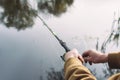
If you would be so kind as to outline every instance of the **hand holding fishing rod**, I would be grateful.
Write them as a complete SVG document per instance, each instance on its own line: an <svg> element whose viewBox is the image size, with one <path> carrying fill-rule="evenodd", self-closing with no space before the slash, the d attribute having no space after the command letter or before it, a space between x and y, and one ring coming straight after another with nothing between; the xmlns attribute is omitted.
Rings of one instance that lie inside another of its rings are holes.
<svg viewBox="0 0 120 80"><path fill-rule="evenodd" d="M77 49L74 49L66 53L64 57L65 61L66 61L71 58L75 58L79 59L82 63L84 63L84 59L83 58L80 54Z"/></svg>
<svg viewBox="0 0 120 80"><path fill-rule="evenodd" d="M66 43L64 42L55 34L55 32L52 31L52 30L45 22L40 16L38 16L40 20L43 22L44 25L48 28L48 29L52 34L58 41L60 44L65 49L66 52L68 52L66 55L65 54L62 56L61 57L63 61L65 61L65 58L63 57L68 56L69 53L72 54L74 57L78 57L81 60L81 62L84 62L83 58L85 59L85 61L88 61L91 65L92 63L98 63L99 62L99 60L96 60L96 58L100 59L101 60L100 62L104 61L103 62L106 62L107 61L106 55L101 56L99 52L96 51L93 51L93 50L89 50L83 53L83 57L80 54L79 55L77 50L72 50L71 52L69 47L66 45ZM99 56L100 55L102 58L98 58ZM71 57L70 55L69 57ZM70 51L70 52L69 52ZM96 54L96 55L95 54ZM67 57L68 58L68 57ZM102 60L101 59L102 59ZM98 61L98 62L97 61Z"/></svg>

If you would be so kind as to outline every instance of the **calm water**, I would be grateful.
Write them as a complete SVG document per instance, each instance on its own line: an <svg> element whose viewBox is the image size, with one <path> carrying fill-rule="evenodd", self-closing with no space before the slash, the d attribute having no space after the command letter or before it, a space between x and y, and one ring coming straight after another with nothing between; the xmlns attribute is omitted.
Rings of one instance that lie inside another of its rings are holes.
<svg viewBox="0 0 120 80"><path fill-rule="evenodd" d="M64 49L60 46L58 42L51 34L48 30L38 18L34 19L35 23L32 28L27 28L24 30L18 30L14 28L7 28L2 22L0 25L0 80L57 80L61 80L63 65L64 67L64 63L61 59L60 56L64 53ZM92 0L91 1L87 0L75 0L71 7L68 8L67 12L63 13L60 17L56 17L52 15L39 14L53 30L54 31L59 35L59 37L65 41L71 49L73 48L77 48L81 54L84 50L95 48L97 37L101 38L100 39L100 42L102 42L108 34L111 28L111 26L113 19L114 11L118 12L120 5L120 1L118 0L102 0L98 1ZM92 70L97 70L97 76L103 77L104 75L102 71L104 67L102 64L90 66L87 64L88 67ZM53 77L56 76L56 78Z"/></svg>

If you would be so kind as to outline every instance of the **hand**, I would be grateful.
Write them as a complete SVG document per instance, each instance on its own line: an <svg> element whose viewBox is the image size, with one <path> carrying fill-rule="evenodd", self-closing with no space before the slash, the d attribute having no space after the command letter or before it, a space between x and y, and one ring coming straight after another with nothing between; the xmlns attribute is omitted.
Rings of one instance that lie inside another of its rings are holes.
<svg viewBox="0 0 120 80"><path fill-rule="evenodd" d="M108 61L108 55L106 54L104 54L95 50L87 50L89 51L85 51L82 56L83 56L83 57L86 63L88 61L90 64L95 63L104 63Z"/></svg>
<svg viewBox="0 0 120 80"><path fill-rule="evenodd" d="M78 49L74 49L70 51L65 54L65 61L66 61L70 58L78 58L83 64L84 60L77 50Z"/></svg>

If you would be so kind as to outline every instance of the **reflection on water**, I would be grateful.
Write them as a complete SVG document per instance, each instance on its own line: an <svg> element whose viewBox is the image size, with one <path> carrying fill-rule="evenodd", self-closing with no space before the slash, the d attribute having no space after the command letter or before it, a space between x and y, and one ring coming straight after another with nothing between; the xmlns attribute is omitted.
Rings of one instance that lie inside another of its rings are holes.
<svg viewBox="0 0 120 80"><path fill-rule="evenodd" d="M1 8L2 6L3 12L0 12L1 16L0 14L0 21L6 25L8 27L14 27L19 30L24 29L26 29L28 27L32 27L34 23L34 19L37 15L38 10L41 12L42 12L46 10L48 11L46 12L57 16L58 15L62 14L62 13L66 12L68 6L70 6L73 2L73 0L48 0L50 1L46 0L39 0L38 3L37 2L36 0L37 5L38 5L38 9L37 11L34 7L33 8L29 2L29 0L1 0L0 3ZM33 3L36 1L32 1Z"/></svg>
<svg viewBox="0 0 120 80"><path fill-rule="evenodd" d="M47 12L52 14L58 16L61 14L66 12L67 11L67 7L72 5L73 1L74 0L50 0L48 1L44 0L40 0L38 4L38 7L41 12L42 9L43 12L47 11Z"/></svg>
<svg viewBox="0 0 120 80"><path fill-rule="evenodd" d="M26 29L27 27L31 27L34 23L34 17L36 16L36 12L38 11L35 10L30 8L28 4L28 1L27 0L23 0L21 3L21 0L2 0L0 4L0 5L3 9L3 13L2 11L1 14L0 18L2 23L3 23L8 27L14 27L19 30L22 29Z"/></svg>
<svg viewBox="0 0 120 80"><path fill-rule="evenodd" d="M55 69L53 68L51 68L50 72L47 71L48 76L47 77L48 80L64 80L64 78L63 73L64 75L63 70L59 71L55 71Z"/></svg>

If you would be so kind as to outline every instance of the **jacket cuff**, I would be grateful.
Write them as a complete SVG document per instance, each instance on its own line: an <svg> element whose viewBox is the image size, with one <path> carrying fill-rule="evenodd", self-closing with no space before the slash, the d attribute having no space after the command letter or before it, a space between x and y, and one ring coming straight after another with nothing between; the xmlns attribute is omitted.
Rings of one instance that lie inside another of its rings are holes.
<svg viewBox="0 0 120 80"><path fill-rule="evenodd" d="M120 56L119 55L120 53L109 53L108 56L108 64L111 69L120 68L120 65L119 67L120 64L120 60L119 62L120 58L119 60Z"/></svg>
<svg viewBox="0 0 120 80"><path fill-rule="evenodd" d="M66 69L66 68L72 64L77 65L82 65L82 62L77 58L70 58L65 62L64 69L65 71Z"/></svg>

